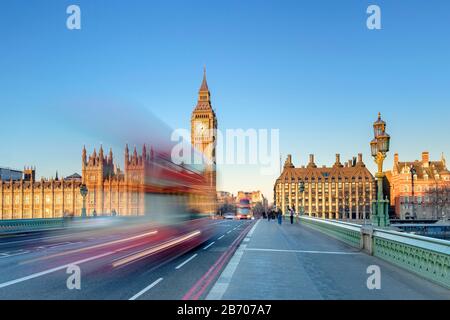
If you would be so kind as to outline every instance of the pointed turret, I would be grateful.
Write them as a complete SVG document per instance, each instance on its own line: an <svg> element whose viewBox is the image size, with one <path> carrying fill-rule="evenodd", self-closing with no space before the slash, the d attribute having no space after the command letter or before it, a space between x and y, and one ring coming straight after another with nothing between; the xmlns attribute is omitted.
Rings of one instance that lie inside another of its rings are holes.
<svg viewBox="0 0 450 320"><path fill-rule="evenodd" d="M108 164L113 164L113 155L112 148L110 148L109 153L108 160Z"/></svg>
<svg viewBox="0 0 450 320"><path fill-rule="evenodd" d="M129 151L128 142L125 147L124 158L125 156L124 162L125 168L126 170L129 163L130 159L129 158Z"/></svg>
<svg viewBox="0 0 450 320"><path fill-rule="evenodd" d="M133 163L135 163L136 165L138 157L137 152L136 146L134 146L133 157Z"/></svg>
<svg viewBox="0 0 450 320"><path fill-rule="evenodd" d="M147 158L147 152L146 145L144 142L142 150L142 157L145 161Z"/></svg>
<svg viewBox="0 0 450 320"><path fill-rule="evenodd" d="M82 155L82 164L85 165L87 161L87 157L86 150L85 146L83 146Z"/></svg>

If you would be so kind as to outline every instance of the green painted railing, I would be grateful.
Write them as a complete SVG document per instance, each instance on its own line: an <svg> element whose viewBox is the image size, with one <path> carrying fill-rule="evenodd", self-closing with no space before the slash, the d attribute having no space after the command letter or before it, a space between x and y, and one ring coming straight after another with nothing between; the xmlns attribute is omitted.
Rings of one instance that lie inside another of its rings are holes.
<svg viewBox="0 0 450 320"><path fill-rule="evenodd" d="M373 228L370 226L364 226L338 221L327 220L302 216L300 219L300 223L329 235L350 245L361 249L373 255L450 289L450 241L415 235L386 229Z"/></svg>
<svg viewBox="0 0 450 320"><path fill-rule="evenodd" d="M0 233L10 233L24 231L31 231L53 229L58 228L62 228L66 225L64 219L60 218L53 219L28 219L6 220L0 220Z"/></svg>
<svg viewBox="0 0 450 320"><path fill-rule="evenodd" d="M320 219L303 216L300 216L300 223L306 225L319 231L321 231L350 245L355 247L360 248L361 242L361 229L360 225L342 222L337 223Z"/></svg>
<svg viewBox="0 0 450 320"><path fill-rule="evenodd" d="M373 251L373 255L388 261L394 264L442 285L450 289L450 241L409 234L395 231L374 229L372 241Z"/></svg>

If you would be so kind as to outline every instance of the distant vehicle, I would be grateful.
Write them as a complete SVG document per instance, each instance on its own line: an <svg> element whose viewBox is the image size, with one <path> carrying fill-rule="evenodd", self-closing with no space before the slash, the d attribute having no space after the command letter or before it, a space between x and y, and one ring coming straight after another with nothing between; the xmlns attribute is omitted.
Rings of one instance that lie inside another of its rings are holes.
<svg viewBox="0 0 450 320"><path fill-rule="evenodd" d="M232 220L235 219L235 214L233 213L225 213L223 217L224 217L224 219Z"/></svg>
<svg viewBox="0 0 450 320"><path fill-rule="evenodd" d="M236 219L240 220L243 219L252 219L253 216L251 210L250 200L246 198L240 200L238 205L237 206L237 210Z"/></svg>

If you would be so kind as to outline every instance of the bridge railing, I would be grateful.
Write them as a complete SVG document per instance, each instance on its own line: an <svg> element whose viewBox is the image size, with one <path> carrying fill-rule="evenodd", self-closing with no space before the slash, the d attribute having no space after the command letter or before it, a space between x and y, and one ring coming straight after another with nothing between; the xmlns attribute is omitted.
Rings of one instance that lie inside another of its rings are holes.
<svg viewBox="0 0 450 320"><path fill-rule="evenodd" d="M361 244L361 227L360 225L344 222L331 221L315 218L304 216L300 216L300 223L304 224L312 228L325 233L352 246L359 248Z"/></svg>
<svg viewBox="0 0 450 320"><path fill-rule="evenodd" d="M62 228L65 226L65 222L63 218L53 218L49 219L28 219L6 220L0 220L0 234L5 233L12 233L24 231L48 230L53 229Z"/></svg>
<svg viewBox="0 0 450 320"><path fill-rule="evenodd" d="M300 223L329 235L350 245L389 262L450 289L450 241L415 235L386 229L376 228L338 221L301 216Z"/></svg>

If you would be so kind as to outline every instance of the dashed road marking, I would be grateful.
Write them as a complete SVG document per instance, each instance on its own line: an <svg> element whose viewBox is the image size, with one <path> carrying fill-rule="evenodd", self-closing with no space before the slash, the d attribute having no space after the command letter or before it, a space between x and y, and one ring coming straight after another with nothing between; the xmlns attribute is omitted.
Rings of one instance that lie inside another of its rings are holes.
<svg viewBox="0 0 450 320"><path fill-rule="evenodd" d="M154 287L162 281L163 281L163 278L159 278L159 279L155 281L151 284L139 292L129 299L130 300L135 300L141 296Z"/></svg>
<svg viewBox="0 0 450 320"><path fill-rule="evenodd" d="M198 254L195 254L183 262L179 265L174 268L177 270L179 269L188 263L195 258Z"/></svg>
<svg viewBox="0 0 450 320"><path fill-rule="evenodd" d="M203 250L206 250L210 247L215 244L215 241L212 242L203 248Z"/></svg>
<svg viewBox="0 0 450 320"><path fill-rule="evenodd" d="M225 235L220 236L217 240L222 240L220 239L224 238Z"/></svg>

